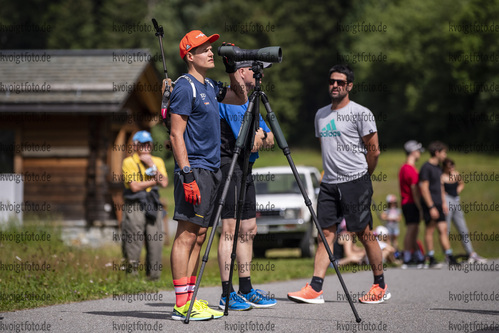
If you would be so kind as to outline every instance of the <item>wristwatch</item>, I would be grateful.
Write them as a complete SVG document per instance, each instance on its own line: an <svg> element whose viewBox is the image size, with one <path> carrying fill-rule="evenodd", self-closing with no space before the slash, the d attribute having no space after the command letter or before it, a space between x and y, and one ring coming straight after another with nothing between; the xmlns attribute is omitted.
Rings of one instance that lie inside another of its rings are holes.
<svg viewBox="0 0 499 333"><path fill-rule="evenodd" d="M182 169L182 173L185 174L190 173L192 170L190 166L184 166Z"/></svg>

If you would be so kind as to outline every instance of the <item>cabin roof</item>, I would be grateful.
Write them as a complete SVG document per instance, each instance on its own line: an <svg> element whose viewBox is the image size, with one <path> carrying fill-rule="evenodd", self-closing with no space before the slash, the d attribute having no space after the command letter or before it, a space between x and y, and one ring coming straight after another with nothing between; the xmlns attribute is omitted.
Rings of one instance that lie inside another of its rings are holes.
<svg viewBox="0 0 499 333"><path fill-rule="evenodd" d="M160 84L159 73L154 69L152 56L147 49L110 49L106 50L7 50L0 51L0 112L38 112L113 112L120 111L133 93L138 90L143 94L160 94Z"/></svg>

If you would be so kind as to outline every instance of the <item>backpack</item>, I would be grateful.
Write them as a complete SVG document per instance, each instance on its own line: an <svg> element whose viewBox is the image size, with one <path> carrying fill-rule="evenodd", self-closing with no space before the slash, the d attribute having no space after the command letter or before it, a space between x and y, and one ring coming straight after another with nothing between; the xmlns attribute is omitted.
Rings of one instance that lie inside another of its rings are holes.
<svg viewBox="0 0 499 333"><path fill-rule="evenodd" d="M167 95L166 92L163 96L161 111L163 121L167 129L169 134L171 129L171 115L168 111L170 104L170 97L174 86L179 80L183 78L187 80L190 84L192 88L193 94L192 105L193 109L196 97L196 88L194 83L190 77L186 75L182 75L172 84L168 83L167 88L170 87L170 91ZM217 97L217 101L221 102L225 96L226 91L226 87L223 87L222 81L215 84L220 88ZM205 79L205 82L209 84L213 89L214 86L209 79Z"/></svg>

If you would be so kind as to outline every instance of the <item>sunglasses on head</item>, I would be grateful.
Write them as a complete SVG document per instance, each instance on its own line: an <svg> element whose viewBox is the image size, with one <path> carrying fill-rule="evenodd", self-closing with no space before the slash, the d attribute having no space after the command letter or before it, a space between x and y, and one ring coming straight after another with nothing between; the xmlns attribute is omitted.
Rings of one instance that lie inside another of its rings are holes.
<svg viewBox="0 0 499 333"><path fill-rule="evenodd" d="M346 85L347 83L347 81L343 80L329 79L329 83L330 85L334 85L334 83L337 83L338 86L342 87Z"/></svg>

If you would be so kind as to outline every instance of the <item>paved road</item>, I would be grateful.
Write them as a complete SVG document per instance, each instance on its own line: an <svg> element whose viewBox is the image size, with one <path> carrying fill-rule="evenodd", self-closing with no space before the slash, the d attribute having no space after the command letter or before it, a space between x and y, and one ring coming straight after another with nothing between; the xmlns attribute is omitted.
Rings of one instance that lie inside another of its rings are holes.
<svg viewBox="0 0 499 333"><path fill-rule="evenodd" d="M129 301L110 298L101 300L53 306L0 314L0 332L34 332L33 328L46 329L50 326L50 332L203 332L377 332L499 332L499 260L487 262L487 266L468 266L472 271L450 271L446 268L438 270L411 270L389 269L385 274L392 296L390 300L377 305L354 304L362 320L360 324L355 323L353 314L345 298L336 276L327 276L324 287L325 304L315 305L293 303L286 298L287 292L301 289L309 279L266 284L256 286L277 296L278 304L271 309L254 309L244 312L230 312L229 316L215 320L186 324L170 319L174 301L174 291L168 291L146 295L157 301ZM352 296L367 291L372 282L371 272L342 274ZM220 292L219 287L200 288L198 298L207 299L212 305L218 303ZM492 324L495 330L484 329Z"/></svg>

